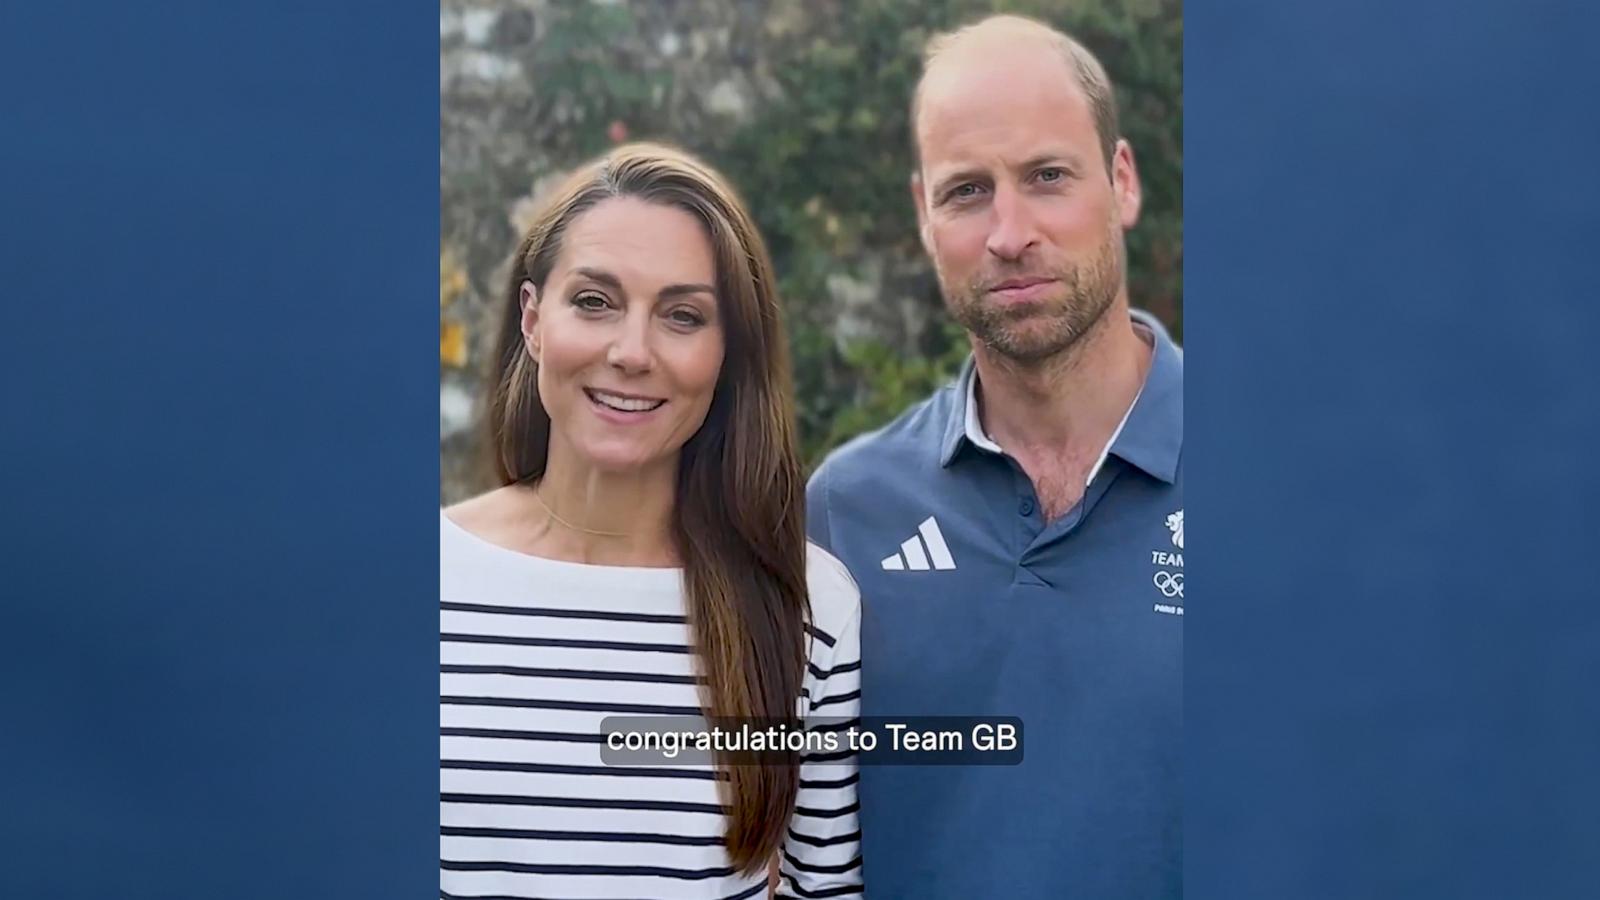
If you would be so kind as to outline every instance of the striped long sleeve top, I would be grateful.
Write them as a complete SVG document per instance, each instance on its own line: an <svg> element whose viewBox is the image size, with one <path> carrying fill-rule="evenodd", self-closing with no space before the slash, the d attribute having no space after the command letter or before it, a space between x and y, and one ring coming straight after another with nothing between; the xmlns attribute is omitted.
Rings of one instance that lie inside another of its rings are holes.
<svg viewBox="0 0 1600 900"><path fill-rule="evenodd" d="M639 767L608 765L602 757L601 721L612 716L702 716L680 570L593 566L531 557L485 542L441 514L440 840L441 898L540 898L544 900L738 900L766 897L766 874L742 875L733 870L723 845L726 820L715 767L708 763ZM803 754L800 791L780 857L780 898L860 898L862 887L855 762L847 754ZM805 717L852 719L859 715L859 593L841 563L812 545L806 562L811 604L810 655L798 710Z"/></svg>

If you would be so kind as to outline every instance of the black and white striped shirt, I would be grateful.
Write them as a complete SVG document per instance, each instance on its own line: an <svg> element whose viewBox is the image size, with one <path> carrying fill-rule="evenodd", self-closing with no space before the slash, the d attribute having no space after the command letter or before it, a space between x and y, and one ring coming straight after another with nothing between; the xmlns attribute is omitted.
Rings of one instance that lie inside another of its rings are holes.
<svg viewBox="0 0 1600 900"><path fill-rule="evenodd" d="M489 544L441 515L441 897L561 900L738 900L766 897L766 875L740 876L733 870L723 845L726 822L713 766L631 768L605 765L601 759L600 720L614 715L701 715L679 570L593 566L532 557ZM780 898L860 898L862 888L855 763L803 759L799 797L781 859ZM859 716L859 594L840 562L812 545L806 562L812 613L810 660L799 707L803 715L851 718Z"/></svg>

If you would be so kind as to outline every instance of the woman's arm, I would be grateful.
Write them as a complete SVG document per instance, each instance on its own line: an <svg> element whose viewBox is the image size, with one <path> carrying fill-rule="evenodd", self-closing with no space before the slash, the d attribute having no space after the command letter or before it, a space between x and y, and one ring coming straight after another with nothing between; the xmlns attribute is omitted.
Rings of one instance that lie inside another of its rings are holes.
<svg viewBox="0 0 1600 900"><path fill-rule="evenodd" d="M802 755L797 804L777 866L778 881L773 895L782 900L813 900L817 898L860 899L863 890L861 840L857 810L858 763L844 738L843 728L859 723L861 672L860 639L860 604L850 583L850 614L834 635L818 628L833 643L830 648L821 636L813 639L815 648L806 681L809 703L808 727L822 726L837 729L840 752L808 752Z"/></svg>

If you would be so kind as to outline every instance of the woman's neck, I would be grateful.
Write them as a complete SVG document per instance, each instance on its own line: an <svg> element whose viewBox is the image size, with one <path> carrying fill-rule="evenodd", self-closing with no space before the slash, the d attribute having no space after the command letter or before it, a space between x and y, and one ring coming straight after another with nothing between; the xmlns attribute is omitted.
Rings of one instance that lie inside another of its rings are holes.
<svg viewBox="0 0 1600 900"><path fill-rule="evenodd" d="M678 566L679 562L671 527L676 488L676 460L630 472L602 471L558 451L553 441L545 474L536 485L522 488L517 496L526 503L525 519L534 525L534 551L538 555L575 562L606 565L654 567Z"/></svg>

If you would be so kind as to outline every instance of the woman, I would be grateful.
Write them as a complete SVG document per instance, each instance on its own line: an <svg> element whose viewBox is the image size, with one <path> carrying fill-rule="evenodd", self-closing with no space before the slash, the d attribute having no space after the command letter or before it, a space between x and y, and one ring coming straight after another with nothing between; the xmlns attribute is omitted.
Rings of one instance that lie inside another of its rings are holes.
<svg viewBox="0 0 1600 900"><path fill-rule="evenodd" d="M441 519L441 896L449 897L602 898L743 898L765 896L767 866L779 858L782 896L857 897L861 884L854 759L791 758L783 764L743 765L720 753L714 765L637 768L604 765L600 722L609 716L709 715L736 719L858 716L860 599L840 563L804 540L803 471L797 457L787 352L770 260L751 220L723 179L699 161L667 147L623 146L578 171L556 193L520 244L509 283L489 415L501 487L443 512Z"/></svg>

